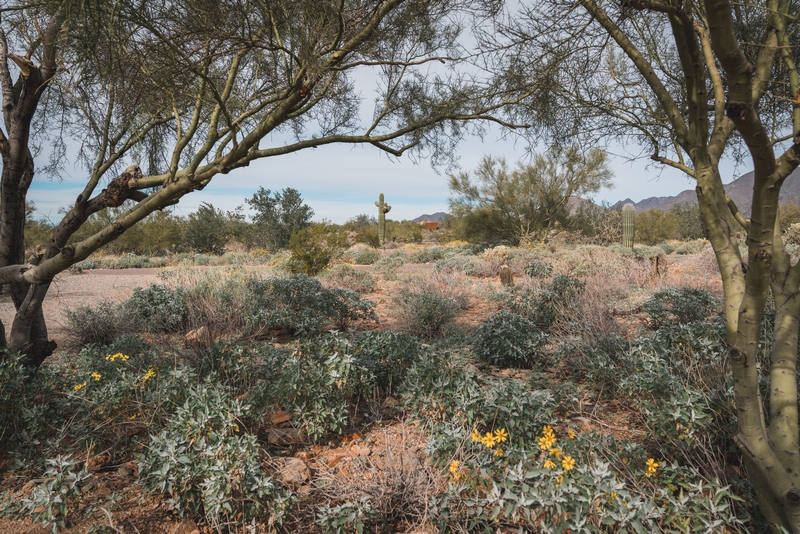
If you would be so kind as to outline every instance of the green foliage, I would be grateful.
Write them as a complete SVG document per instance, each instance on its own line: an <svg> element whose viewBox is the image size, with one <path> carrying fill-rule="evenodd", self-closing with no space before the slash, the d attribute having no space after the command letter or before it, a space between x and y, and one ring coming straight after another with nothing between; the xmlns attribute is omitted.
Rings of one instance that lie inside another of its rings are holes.
<svg viewBox="0 0 800 534"><path fill-rule="evenodd" d="M422 226L411 221L399 221L386 220L386 241L405 243L422 243L423 230Z"/></svg>
<svg viewBox="0 0 800 534"><path fill-rule="evenodd" d="M232 237L231 221L232 217L221 210L216 209L210 204L202 202L196 212L190 214L184 228L183 239L186 245L193 250L203 253L222 254L225 246Z"/></svg>
<svg viewBox="0 0 800 534"><path fill-rule="evenodd" d="M358 293L342 289L326 290L319 281L304 275L295 275L287 279L275 278L264 280L249 277L246 281L245 321L251 335L261 336L275 329L294 335L306 335L319 333L330 322L347 326L352 320L377 320L374 310L374 303L361 297Z"/></svg>
<svg viewBox="0 0 800 534"><path fill-rule="evenodd" d="M519 163L516 169L510 171L505 160L484 157L476 170L474 179L467 173L451 176L449 186L454 195L450 200L450 211L454 218L462 220L463 224L456 223L453 230L456 237L486 241L501 241L514 245L539 240L557 225L564 227L572 223L566 201L571 197L592 193L609 184L612 174L608 167L606 153L595 148L585 152L576 146L563 149L553 148L545 154L535 154L531 165Z"/></svg>
<svg viewBox="0 0 800 534"><path fill-rule="evenodd" d="M418 340L411 336L396 332L388 331L365 331L356 335L353 342L355 348L356 364L369 374L375 386L379 387L385 394L390 395L400 386L405 378L407 371L421 353L422 348Z"/></svg>
<svg viewBox="0 0 800 534"><path fill-rule="evenodd" d="M489 364L504 368L543 368L546 364L542 348L548 341L548 335L536 331L535 324L521 316L511 312L502 310L488 317L477 330L472 346L474 352L477 358Z"/></svg>
<svg viewBox="0 0 800 534"><path fill-rule="evenodd" d="M310 207L303 203L300 193L295 189L288 187L274 194L260 186L253 197L245 200L255 212L251 229L251 243L256 246L263 247L271 251L275 251L289 247L291 237L298 232L308 227L314 212Z"/></svg>
<svg viewBox="0 0 800 534"><path fill-rule="evenodd" d="M124 304L125 311L142 324L148 332L163 332L167 333L184 331L187 325L188 311L185 299L187 291L184 287L172 288L162 284L152 284L148 289L135 288L133 294Z"/></svg>
<svg viewBox="0 0 800 534"><path fill-rule="evenodd" d="M14 510L6 510L6 514L17 517L28 516L34 524L40 524L44 526L50 526L54 534L60 529L70 529L72 525L71 519L76 511L75 502L80 496L90 474L85 467L76 469L83 462L73 459L59 456L55 458L45 460L47 467L43 475L44 482L34 485L29 496L22 499Z"/></svg>
<svg viewBox="0 0 800 534"><path fill-rule="evenodd" d="M377 250L371 249L365 250L354 250L348 251L343 259L345 261L359 265L369 265L373 264L381 258L382 254Z"/></svg>
<svg viewBox="0 0 800 534"><path fill-rule="evenodd" d="M332 260L340 255L346 247L346 235L336 226L324 223L313 223L291 235L289 249L292 255L292 259L289 265L291 272L315 275L327 268Z"/></svg>
<svg viewBox="0 0 800 534"><path fill-rule="evenodd" d="M429 291L412 289L404 289L399 291L394 300L398 320L402 328L409 333L425 338L430 338L440 335L444 326L452 322L456 317L460 307L457 301L452 298L434 293Z"/></svg>
<svg viewBox="0 0 800 534"><path fill-rule="evenodd" d="M676 237L682 240L692 240L705 238L707 233L703 222L699 205L695 202L679 204L674 205L669 209L669 213L675 217L679 222ZM798 215L797 220L800 221L800 209Z"/></svg>
<svg viewBox="0 0 800 534"><path fill-rule="evenodd" d="M551 263L539 261L535 260L527 265L524 270L525 274L526 274L532 278L538 278L543 279L548 278L552 275L553 271L553 267Z"/></svg>
<svg viewBox="0 0 800 534"><path fill-rule="evenodd" d="M637 214L636 221L636 242L648 245L657 245L669 239L675 239L678 235L678 229L682 223L677 212L669 211L665 211L658 209L649 209Z"/></svg>
<svg viewBox="0 0 800 534"><path fill-rule="evenodd" d="M668 288L657 292L643 304L642 308L648 316L650 327L656 329L669 325L690 323L704 320L720 306L718 300L705 290L688 287Z"/></svg>
<svg viewBox="0 0 800 534"><path fill-rule="evenodd" d="M117 304L107 300L102 300L95 306L87 305L65 310L65 315L68 326L69 336L82 345L93 344L105 345L111 342L118 336L124 333L135 331L138 326L136 319L128 314Z"/></svg>
<svg viewBox="0 0 800 534"><path fill-rule="evenodd" d="M359 534L363 534L365 525L363 521L367 521L378 518L379 512L373 508L370 502L370 498L366 495L361 497L356 502L347 502L332 508L328 503L318 506L316 524L322 527L326 534L343 534L355 532Z"/></svg>
<svg viewBox="0 0 800 534"><path fill-rule="evenodd" d="M240 432L239 422L249 408L212 384L205 383L191 386L185 401L168 420L166 429L155 435L151 435L149 445L139 457L139 482L146 491L157 492L169 498L168 504L183 517L187 512L204 517L209 524L217 528L226 528L255 519L265 520L270 518L280 523L289 495L266 475L261 464L257 436Z"/></svg>
<svg viewBox="0 0 800 534"><path fill-rule="evenodd" d="M548 286L541 289L525 288L513 289L506 299L506 305L510 311L522 316L531 322L537 330L545 331L552 327L557 321L571 319L579 296L583 293L586 285L584 281L564 275L556 275Z"/></svg>

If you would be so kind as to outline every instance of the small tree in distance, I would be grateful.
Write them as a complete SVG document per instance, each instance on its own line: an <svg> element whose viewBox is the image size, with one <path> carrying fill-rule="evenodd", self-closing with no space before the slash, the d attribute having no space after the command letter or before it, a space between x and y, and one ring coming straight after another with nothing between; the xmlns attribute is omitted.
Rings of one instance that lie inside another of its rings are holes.
<svg viewBox="0 0 800 534"><path fill-rule="evenodd" d="M272 251L287 248L292 235L308 226L314 213L312 208L303 203L300 193L295 189L288 187L281 192L273 192L260 186L253 197L245 200L255 212L251 228L252 236L251 243L257 246L262 246Z"/></svg>
<svg viewBox="0 0 800 534"><path fill-rule="evenodd" d="M612 173L608 167L606 153L596 147L585 152L579 147L574 146L562 149L555 147L543 154L536 154L530 164L519 163L516 169L510 171L504 159L485 156L472 176L466 172L451 176L449 186L454 196L450 200L450 211L457 220L455 233L463 238L505 242L513 245L540 240L557 225L567 226L571 219L567 204L571 197L586 195L611 184Z"/></svg>

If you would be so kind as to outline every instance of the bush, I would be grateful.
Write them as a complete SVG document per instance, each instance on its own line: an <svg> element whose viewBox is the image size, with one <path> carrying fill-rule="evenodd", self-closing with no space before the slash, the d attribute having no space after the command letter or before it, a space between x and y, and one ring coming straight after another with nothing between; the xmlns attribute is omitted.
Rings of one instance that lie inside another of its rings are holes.
<svg viewBox="0 0 800 534"><path fill-rule="evenodd" d="M369 272L355 269L349 265L343 264L339 264L333 266L321 276L322 282L328 287L337 287L354 291L361 293L369 293L373 291L375 286L375 280Z"/></svg>
<svg viewBox="0 0 800 534"><path fill-rule="evenodd" d="M88 305L66 310L65 314L67 323L69 327L69 335L81 345L92 344L105 345L111 342L121 334L138 330L138 323L135 318L124 311L120 305L104 299L94 307Z"/></svg>
<svg viewBox="0 0 800 534"><path fill-rule="evenodd" d="M375 306L373 302L367 299L363 299L359 293L347 289L337 288L329 290L328 296L329 298L330 315L339 330L346 331L354 321L366 320L370 321L379 322L377 315L374 310Z"/></svg>
<svg viewBox="0 0 800 534"><path fill-rule="evenodd" d="M573 319L573 321L578 321L573 315L576 309L578 298L584 291L586 284L581 280L564 275L556 275L548 286L540 290L525 288L513 291L506 300L506 306L513 312L531 321L537 330L544 331L549 329L558 321Z"/></svg>
<svg viewBox="0 0 800 534"><path fill-rule="evenodd" d="M356 364L371 375L374 385L382 389L386 395L392 395L405 378L407 371L421 352L422 348L417 339L411 336L396 332L388 331L366 331L358 334L354 339L353 344L355 348Z"/></svg>
<svg viewBox="0 0 800 534"><path fill-rule="evenodd" d="M719 306L718 299L705 290L687 287L669 288L657 292L643 304L642 308L647 313L651 329L658 329L666 325L685 324L704 320Z"/></svg>
<svg viewBox="0 0 800 534"><path fill-rule="evenodd" d="M346 235L338 227L323 223L313 223L293 234L289 242L289 249L292 255L292 259L288 266L292 273L299 274L315 275L327 268L331 261L342 253L346 245Z"/></svg>
<svg viewBox="0 0 800 534"><path fill-rule="evenodd" d="M553 268L552 264L546 262L538 261L533 261L526 266L524 270L525 274L526 274L532 278L538 278L542 279L549 278L553 272Z"/></svg>
<svg viewBox="0 0 800 534"><path fill-rule="evenodd" d="M142 323L148 332L179 332L185 329L187 325L188 309L186 302L186 289L182 287L170 288L162 284L153 284L147 289L135 288L133 294L123 305L125 311Z"/></svg>
<svg viewBox="0 0 800 534"><path fill-rule="evenodd" d="M400 328L411 334L426 338L431 338L441 334L443 327L454 320L459 310L459 303L452 298L425 291L421 292L406 289L400 291L394 300L396 308L397 317Z"/></svg>
<svg viewBox="0 0 800 534"><path fill-rule="evenodd" d="M223 529L255 519L281 521L289 495L266 475L260 462L258 441L254 435L241 433L238 422L248 409L238 401L230 398L223 391L209 383L191 386L185 402L168 421L166 429L156 435L152 435L148 447L138 456L139 468L139 481L146 491L156 492L169 497L168 504L183 517L188 513L202 517L214 528Z"/></svg>
<svg viewBox="0 0 800 534"><path fill-rule="evenodd" d="M523 317L514 313L503 310L492 315L480 326L475 335L472 348L477 358L492 365L500 367L527 368L543 366L543 354L541 350L548 340L547 334L537 332L534 324Z"/></svg>

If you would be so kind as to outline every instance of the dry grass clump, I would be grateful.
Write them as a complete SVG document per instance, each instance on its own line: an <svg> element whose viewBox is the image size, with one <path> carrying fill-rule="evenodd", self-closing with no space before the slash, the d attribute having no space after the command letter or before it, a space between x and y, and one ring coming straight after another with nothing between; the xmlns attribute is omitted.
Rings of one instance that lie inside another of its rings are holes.
<svg viewBox="0 0 800 534"><path fill-rule="evenodd" d="M376 281L373 275L366 271L358 270L347 264L339 264L333 266L327 271L321 274L318 278L326 289L339 288L346 289L364 294L374 291Z"/></svg>

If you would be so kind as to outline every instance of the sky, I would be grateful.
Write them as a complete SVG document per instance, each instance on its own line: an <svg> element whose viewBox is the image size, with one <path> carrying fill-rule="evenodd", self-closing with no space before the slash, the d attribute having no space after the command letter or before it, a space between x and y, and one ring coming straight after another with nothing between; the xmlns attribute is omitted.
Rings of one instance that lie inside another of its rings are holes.
<svg viewBox="0 0 800 534"><path fill-rule="evenodd" d="M314 220L342 223L355 216L364 213L377 216L377 209L374 205L380 193L384 193L386 202L393 207L387 218L394 220L412 219L421 215L447 211L449 194L447 169L433 169L425 159L416 164L406 156L399 158L389 156L372 146L330 145L257 161L248 166L214 178L204 190L194 192L184 197L176 208L176 214L186 216L204 202L225 210L232 210L246 202L260 186L275 191L290 187L297 189L305 202L314 210ZM612 187L604 189L592 196L595 201L612 203L629 198L636 202L652 196L673 196L694 186L691 180L679 171L654 165L645 157L630 162L634 155L619 147L610 147L610 167L615 174ZM85 173L79 168L69 165L62 181L54 181L37 175L31 187L29 199L35 202L38 216L59 221L58 209L74 200L85 183ZM482 140L476 137L467 139L458 147L456 155L461 169L469 171L475 168L483 155L504 156L511 163L525 159L527 145L524 141L498 138L490 133ZM722 164L721 169L725 184L752 169L744 164L735 169L731 164Z"/></svg>

